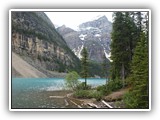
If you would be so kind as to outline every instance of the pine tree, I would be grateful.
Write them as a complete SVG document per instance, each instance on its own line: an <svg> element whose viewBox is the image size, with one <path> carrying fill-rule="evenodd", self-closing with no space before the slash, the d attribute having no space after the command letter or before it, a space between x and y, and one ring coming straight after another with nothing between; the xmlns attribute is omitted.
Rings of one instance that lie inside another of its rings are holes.
<svg viewBox="0 0 160 120"><path fill-rule="evenodd" d="M137 41L135 40L137 39L136 34L136 26L133 19L130 14L129 12L117 12L115 13L114 14L113 30L112 34L111 51L111 58L113 61L111 64L111 71L112 75L111 75L113 80L117 78L120 79L124 80L130 73L130 64L133 56L133 52ZM123 85L124 87L124 83L123 81Z"/></svg>
<svg viewBox="0 0 160 120"><path fill-rule="evenodd" d="M142 15L140 11L139 12L135 12L135 22L137 26L137 32L138 36L137 34L138 38L140 38L140 35L143 27L142 26L142 18L143 20Z"/></svg>
<svg viewBox="0 0 160 120"><path fill-rule="evenodd" d="M146 34L143 32L142 32L140 37L140 41L138 42L135 50L133 59L131 69L132 73L131 75L132 87L131 91L127 94L125 98L126 106L130 108L148 108L149 104L149 91L148 93L149 89L148 83L149 79L149 73L148 69L149 65L148 60L148 40Z"/></svg>
<svg viewBox="0 0 160 120"><path fill-rule="evenodd" d="M142 13L140 12L116 12L115 11L114 16L113 28L111 38L112 36L111 49L111 58L114 62L111 62L111 74L112 80L120 79L123 80L123 87L124 85L124 79L130 76L130 80L131 86L132 87L130 92L126 95L125 99L126 105L130 108L146 108L149 106L148 103L148 51L148 22L147 18L145 24L142 22L146 19L142 17Z"/></svg>
<svg viewBox="0 0 160 120"><path fill-rule="evenodd" d="M84 47L82 51L81 65L82 70L81 73L83 78L85 78L85 89L87 85L88 69L88 53L86 48Z"/></svg>
<svg viewBox="0 0 160 120"><path fill-rule="evenodd" d="M107 83L109 75L109 69L110 65L109 67L109 62L106 57L104 53L103 58L102 67L103 71L102 69L103 74L102 72L103 75L106 79L106 83Z"/></svg>
<svg viewBox="0 0 160 120"><path fill-rule="evenodd" d="M121 61L122 52L121 54L122 49L120 48L123 48L123 32L122 34L123 29L122 31L124 24L124 16L122 12L116 12L112 15L114 16L113 29L111 36L112 40L111 45L111 58L113 61L111 64L111 74L112 72L111 76L113 80L117 78L120 78L121 65L122 63L121 64L122 59Z"/></svg>
<svg viewBox="0 0 160 120"><path fill-rule="evenodd" d="M145 16L144 23L144 30L146 34L147 40L149 40L149 36L148 38L149 34L149 13L147 12ZM148 41L147 42L148 44Z"/></svg>

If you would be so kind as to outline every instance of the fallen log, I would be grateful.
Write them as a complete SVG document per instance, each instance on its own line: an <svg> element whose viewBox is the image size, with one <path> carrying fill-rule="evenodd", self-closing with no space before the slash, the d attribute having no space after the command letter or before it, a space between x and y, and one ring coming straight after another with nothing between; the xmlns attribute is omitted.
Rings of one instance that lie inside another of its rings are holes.
<svg viewBox="0 0 160 120"><path fill-rule="evenodd" d="M98 106L96 104L92 103L88 103L86 104L93 108L98 108Z"/></svg>
<svg viewBox="0 0 160 120"><path fill-rule="evenodd" d="M68 106L69 104L67 100L65 99L64 98L65 106Z"/></svg>
<svg viewBox="0 0 160 120"><path fill-rule="evenodd" d="M108 104L108 103L103 100L100 101L108 107L110 108L114 108Z"/></svg>
<svg viewBox="0 0 160 120"><path fill-rule="evenodd" d="M70 102L71 102L79 108L83 108L81 106L74 102L75 101L70 100Z"/></svg>
<svg viewBox="0 0 160 120"><path fill-rule="evenodd" d="M64 98L66 96L49 96L49 98Z"/></svg>

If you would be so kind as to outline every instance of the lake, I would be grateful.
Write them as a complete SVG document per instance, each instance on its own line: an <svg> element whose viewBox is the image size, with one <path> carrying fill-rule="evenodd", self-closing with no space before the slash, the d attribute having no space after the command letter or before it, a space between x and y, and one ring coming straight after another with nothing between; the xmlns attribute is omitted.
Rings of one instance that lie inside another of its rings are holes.
<svg viewBox="0 0 160 120"><path fill-rule="evenodd" d="M65 84L65 80L62 78L12 78L12 84L11 88L12 90L11 95L12 93L11 101L11 105L13 109L16 108L22 108L20 109L27 108L64 108L65 106L65 104L64 99L50 99L49 96L58 95L58 96L66 94L67 93L62 92L62 90L66 89ZM92 86L93 87L94 87L105 84L106 83L106 79L88 78L87 80L87 84ZM82 79L79 79L80 82L84 82L86 80ZM74 107L73 105L72 107Z"/></svg>

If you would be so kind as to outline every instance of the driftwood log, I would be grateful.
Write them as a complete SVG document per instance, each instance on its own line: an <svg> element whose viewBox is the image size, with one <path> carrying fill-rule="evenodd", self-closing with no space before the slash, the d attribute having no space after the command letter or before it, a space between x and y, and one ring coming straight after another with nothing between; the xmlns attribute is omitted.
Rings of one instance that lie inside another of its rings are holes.
<svg viewBox="0 0 160 120"><path fill-rule="evenodd" d="M109 108L114 108L108 104L108 103L103 100L100 101L107 106Z"/></svg>

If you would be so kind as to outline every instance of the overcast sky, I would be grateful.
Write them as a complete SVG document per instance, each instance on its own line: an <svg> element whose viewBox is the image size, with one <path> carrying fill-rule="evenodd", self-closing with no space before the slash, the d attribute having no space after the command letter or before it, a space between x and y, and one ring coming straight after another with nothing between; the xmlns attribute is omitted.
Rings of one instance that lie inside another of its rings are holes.
<svg viewBox="0 0 160 120"><path fill-rule="evenodd" d="M108 20L112 22L112 12L45 12L52 22L54 24L59 26L66 25L66 26L76 30L78 25L84 22L90 21L94 19L98 16L100 16L105 15L108 19Z"/></svg>

